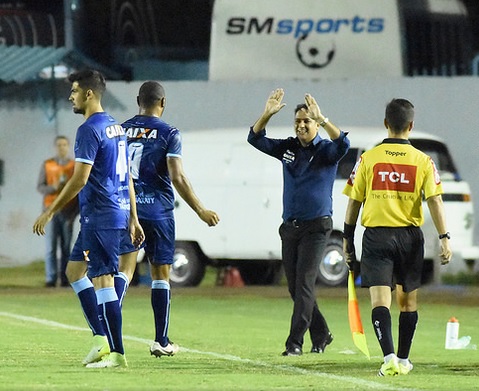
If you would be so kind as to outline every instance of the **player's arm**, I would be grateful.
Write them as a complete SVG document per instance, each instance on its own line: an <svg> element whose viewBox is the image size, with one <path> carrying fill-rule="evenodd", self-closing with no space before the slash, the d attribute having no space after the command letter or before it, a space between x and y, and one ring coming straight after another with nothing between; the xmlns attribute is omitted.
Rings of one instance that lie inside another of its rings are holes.
<svg viewBox="0 0 479 391"><path fill-rule="evenodd" d="M205 209L201 202L194 192L191 184L183 170L182 159L177 157L167 157L167 165L170 177L175 188L179 194L185 201L197 214L200 218L202 220L210 226L215 226L219 221L218 215L213 211Z"/></svg>
<svg viewBox="0 0 479 391"><path fill-rule="evenodd" d="M129 179L129 188L130 208L130 212L129 227L131 240L133 245L137 246L137 247L141 245L145 239L144 232L139 222L137 212L136 202L136 198L132 176L130 174Z"/></svg>
<svg viewBox="0 0 479 391"><path fill-rule="evenodd" d="M67 183L58 196L53 202L38 218L35 222L33 228L33 232L39 235L45 235L45 226L52 218L56 212L60 210L71 200L75 197L86 184L88 180L92 167L90 164L76 162L75 165L73 175Z"/></svg>
<svg viewBox="0 0 479 391"><path fill-rule="evenodd" d="M344 222L349 225L356 225L362 203L358 201L351 198L349 198L349 199L345 215L345 219Z"/></svg>
<svg viewBox="0 0 479 391"><path fill-rule="evenodd" d="M434 224L439 235L447 233L447 228L444 209L443 203L441 195L435 195L427 198L427 204ZM446 264L450 262L452 256L452 252L450 246L449 239L445 237L440 239L441 251L439 255L441 260L441 264Z"/></svg>

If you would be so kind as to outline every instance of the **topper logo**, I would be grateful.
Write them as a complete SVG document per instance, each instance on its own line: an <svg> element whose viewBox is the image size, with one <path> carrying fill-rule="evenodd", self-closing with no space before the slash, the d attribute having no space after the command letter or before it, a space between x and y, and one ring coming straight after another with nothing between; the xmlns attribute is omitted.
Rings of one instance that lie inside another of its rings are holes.
<svg viewBox="0 0 479 391"><path fill-rule="evenodd" d="M417 166L395 164L379 163L374 166L373 173L374 173L372 185L372 190L385 190L407 192L414 192L415 186Z"/></svg>

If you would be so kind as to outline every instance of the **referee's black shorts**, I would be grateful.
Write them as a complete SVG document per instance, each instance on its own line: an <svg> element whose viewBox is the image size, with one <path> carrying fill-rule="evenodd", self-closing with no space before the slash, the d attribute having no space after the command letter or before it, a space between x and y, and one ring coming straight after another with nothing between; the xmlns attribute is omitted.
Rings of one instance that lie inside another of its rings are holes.
<svg viewBox="0 0 479 391"><path fill-rule="evenodd" d="M402 285L403 292L410 292L420 287L424 258L424 237L420 227L399 227L395 228L387 227L380 227L366 228L363 237L361 263L361 287L382 286L390 286L393 290L396 284Z"/></svg>

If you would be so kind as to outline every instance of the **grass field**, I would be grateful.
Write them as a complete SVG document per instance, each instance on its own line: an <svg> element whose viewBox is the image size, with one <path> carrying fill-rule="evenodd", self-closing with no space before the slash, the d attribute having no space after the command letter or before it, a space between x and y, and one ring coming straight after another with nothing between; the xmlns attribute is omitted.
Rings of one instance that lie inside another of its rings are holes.
<svg viewBox="0 0 479 391"><path fill-rule="evenodd" d="M318 302L328 321L335 338L323 355L309 354L310 342L306 337L303 357L284 357L280 355L288 332L291 304L285 286L232 288L214 286L214 273L210 272L202 285L196 288L173 290L173 296L170 338L182 347L176 356L157 359L149 355L148 347L153 335L153 324L148 287L131 287L123 306L125 350L129 364L128 369L85 369L80 362L89 349L90 335L76 298L70 288L43 289L43 264L35 264L28 267L10 269L0 268L0 390L316 390L471 390L479 388L479 350L444 350L446 321L453 315L460 320L460 336L470 335L473 343L479 343L478 288L446 287L441 288L425 287L420 294L420 318L411 356L415 368L409 375L392 378L380 378L376 376L382 357L370 323L370 309L366 290L358 288L358 296L371 357L370 361L356 349L352 341L347 318L347 293L345 288L332 289L318 288ZM393 327L397 329L397 308L393 305Z"/></svg>

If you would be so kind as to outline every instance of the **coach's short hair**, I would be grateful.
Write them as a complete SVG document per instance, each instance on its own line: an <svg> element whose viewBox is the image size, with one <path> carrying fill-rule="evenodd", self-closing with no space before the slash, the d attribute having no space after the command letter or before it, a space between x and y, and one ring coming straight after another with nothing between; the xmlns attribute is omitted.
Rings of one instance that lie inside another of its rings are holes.
<svg viewBox="0 0 479 391"><path fill-rule="evenodd" d="M299 105L298 103L294 110L294 114L296 115L300 110L305 109L303 110L308 111L308 108L306 104L304 103L300 103Z"/></svg>
<svg viewBox="0 0 479 391"><path fill-rule="evenodd" d="M394 99L389 102L386 108L385 114L385 118L391 130L396 133L399 133L406 129L409 125L414 119L414 108L413 104L409 101L405 99L397 98L399 99Z"/></svg>

